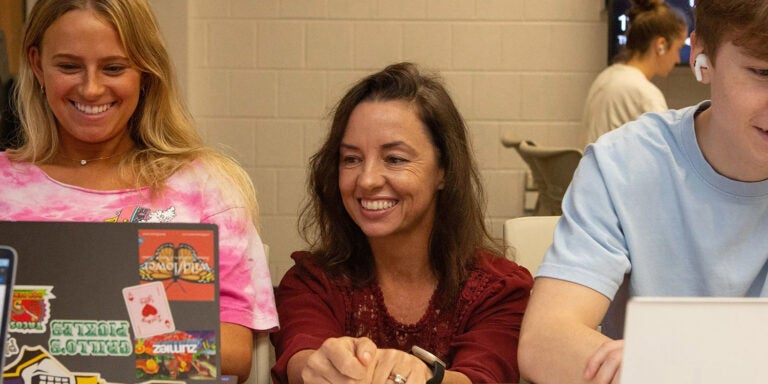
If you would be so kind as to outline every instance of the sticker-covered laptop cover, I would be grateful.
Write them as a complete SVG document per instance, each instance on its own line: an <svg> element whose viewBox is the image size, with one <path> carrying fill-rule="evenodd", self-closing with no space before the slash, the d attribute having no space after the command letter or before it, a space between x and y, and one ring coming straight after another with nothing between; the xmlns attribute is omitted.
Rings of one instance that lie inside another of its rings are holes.
<svg viewBox="0 0 768 384"><path fill-rule="evenodd" d="M220 381L220 355L217 238L217 226L201 224L0 222L0 243L6 243L17 249L19 261L9 320L3 375L3 383L20 384L62 383L67 384Z"/></svg>

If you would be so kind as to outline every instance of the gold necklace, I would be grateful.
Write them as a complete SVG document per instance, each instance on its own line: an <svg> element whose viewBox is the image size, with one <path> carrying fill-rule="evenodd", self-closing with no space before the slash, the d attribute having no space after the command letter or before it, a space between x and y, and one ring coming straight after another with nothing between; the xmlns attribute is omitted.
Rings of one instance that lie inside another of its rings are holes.
<svg viewBox="0 0 768 384"><path fill-rule="evenodd" d="M73 159L61 153L61 156L68 160L75 162L78 162L81 166L85 166L86 165L90 162L101 160L106 160L116 156L125 154L127 151L119 154L115 154L108 156L99 157L91 159L83 159L79 160Z"/></svg>

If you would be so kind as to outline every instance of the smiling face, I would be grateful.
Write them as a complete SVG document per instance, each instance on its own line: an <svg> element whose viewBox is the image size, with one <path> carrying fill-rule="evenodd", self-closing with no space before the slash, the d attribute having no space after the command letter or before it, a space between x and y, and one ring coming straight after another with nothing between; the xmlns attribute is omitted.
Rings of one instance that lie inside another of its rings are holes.
<svg viewBox="0 0 768 384"><path fill-rule="evenodd" d="M706 79L710 84L712 105L709 123L709 131L718 138L712 142L721 142L722 146L729 148L731 162L720 167L726 170L726 175L745 181L753 181L768 178L768 61L755 58L743 49L728 42L720 45L714 65L710 65L706 72Z"/></svg>
<svg viewBox="0 0 768 384"><path fill-rule="evenodd" d="M724 41L717 48L715 58L709 57L707 65L701 68L702 82L710 85L711 106L699 114L695 120L696 135L703 154L712 167L721 174L732 179L748 182L759 181L768 179L768 60L758 58L750 54L750 50L735 45L730 41ZM695 32L692 36L692 50L690 64L694 68L695 57L704 52L705 42L698 39Z"/></svg>
<svg viewBox="0 0 768 384"><path fill-rule="evenodd" d="M40 46L29 48L29 58L38 81L44 85L46 99L56 119L59 134L64 145L99 144L111 141L119 141L126 133L128 121L135 111L139 101L141 81L141 73L130 61L113 26L98 16L92 9L69 11L56 20L45 32Z"/></svg>
<svg viewBox="0 0 768 384"><path fill-rule="evenodd" d="M415 237L428 241L434 221L437 192L443 188L444 171L438 166L438 153L429 136L426 128L410 105L403 101L368 101L358 104L351 114L341 143L339 165L339 188L346 211L370 240L383 238L398 239Z"/></svg>

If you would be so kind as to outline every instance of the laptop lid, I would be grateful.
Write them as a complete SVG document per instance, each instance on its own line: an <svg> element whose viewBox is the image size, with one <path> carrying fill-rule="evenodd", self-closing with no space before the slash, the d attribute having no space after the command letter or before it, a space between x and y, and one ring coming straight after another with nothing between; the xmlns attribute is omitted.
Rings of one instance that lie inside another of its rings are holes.
<svg viewBox="0 0 768 384"><path fill-rule="evenodd" d="M765 383L765 349L768 344L768 298L660 298L638 297L630 300L627 307L624 353L622 367L622 384L670 383Z"/></svg>
<svg viewBox="0 0 768 384"><path fill-rule="evenodd" d="M216 225L195 224L97 223L53 222L0 222L0 243L12 245L17 251L19 260L9 324L10 344L2 376L5 383L53 382L74 384L87 382L143 382L153 380L211 380L220 378L220 335L218 283L218 234Z"/></svg>
<svg viewBox="0 0 768 384"><path fill-rule="evenodd" d="M0 340L2 340L3 352L6 348L7 330L7 324L13 288L17 256L14 248L0 244ZM4 361L4 353L0 355L0 367Z"/></svg>

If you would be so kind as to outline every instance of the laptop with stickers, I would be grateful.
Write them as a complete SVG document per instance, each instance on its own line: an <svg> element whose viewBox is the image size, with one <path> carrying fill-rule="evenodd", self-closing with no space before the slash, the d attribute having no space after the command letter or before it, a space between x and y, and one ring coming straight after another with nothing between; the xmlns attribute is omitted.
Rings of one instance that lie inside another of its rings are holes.
<svg viewBox="0 0 768 384"><path fill-rule="evenodd" d="M0 245L0 340L2 340L3 350L5 350L7 335L7 323L8 319L12 293L13 289L17 258L15 249L11 247ZM4 362L4 353L0 357L0 363Z"/></svg>
<svg viewBox="0 0 768 384"><path fill-rule="evenodd" d="M623 384L674 383L718 384L723 383L765 383L765 347L768 343L768 298L673 298L635 297L628 302L621 378Z"/></svg>
<svg viewBox="0 0 768 384"><path fill-rule="evenodd" d="M3 374L4 383L50 383L73 384L113 382L131 383L154 382L212 382L229 380L220 376L220 338L218 272L218 231L214 224L183 224L39 222L0 222L0 244L8 244L17 250L19 261L8 326L9 335Z"/></svg>

